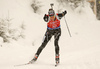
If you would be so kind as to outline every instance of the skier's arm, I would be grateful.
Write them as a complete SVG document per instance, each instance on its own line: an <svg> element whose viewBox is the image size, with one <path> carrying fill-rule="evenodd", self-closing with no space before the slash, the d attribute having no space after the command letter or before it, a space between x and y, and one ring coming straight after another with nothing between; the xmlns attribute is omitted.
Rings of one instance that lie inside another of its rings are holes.
<svg viewBox="0 0 100 69"><path fill-rule="evenodd" d="M60 13L57 14L60 20L63 16L65 16L67 12L67 11L65 10L64 12Z"/></svg>
<svg viewBox="0 0 100 69"><path fill-rule="evenodd" d="M49 18L49 16L45 14L43 18L45 22L48 22Z"/></svg>

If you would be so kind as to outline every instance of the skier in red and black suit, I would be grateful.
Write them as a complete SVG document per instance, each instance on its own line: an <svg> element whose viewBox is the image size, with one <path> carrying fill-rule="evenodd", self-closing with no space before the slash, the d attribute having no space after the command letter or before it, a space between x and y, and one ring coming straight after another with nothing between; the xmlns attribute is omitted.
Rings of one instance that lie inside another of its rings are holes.
<svg viewBox="0 0 100 69"><path fill-rule="evenodd" d="M65 11L61 13L55 14L54 10L53 9L49 9L48 14L49 15L45 14L43 19L44 19L45 22L49 22L47 24L47 30L45 34L45 37L42 44L41 45L38 49L35 55L35 57L29 62L31 63L37 60L38 57L43 49L44 49L48 42L54 34L54 38L55 52L55 57L56 63L59 63L59 47L58 42L61 35L60 21L60 19L68 12Z"/></svg>

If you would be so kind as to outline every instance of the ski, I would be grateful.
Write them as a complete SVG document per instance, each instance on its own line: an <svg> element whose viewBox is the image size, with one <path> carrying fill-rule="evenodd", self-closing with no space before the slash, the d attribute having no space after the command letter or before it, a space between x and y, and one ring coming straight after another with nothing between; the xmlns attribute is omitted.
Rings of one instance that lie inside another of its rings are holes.
<svg viewBox="0 0 100 69"><path fill-rule="evenodd" d="M14 65L14 67L18 66L22 66L32 64L35 62L28 62L28 63L16 65Z"/></svg>
<svg viewBox="0 0 100 69"><path fill-rule="evenodd" d="M14 65L14 67L18 66L22 66L32 64L36 61L30 60L32 61L28 61L30 62L24 64Z"/></svg>
<svg viewBox="0 0 100 69"><path fill-rule="evenodd" d="M22 66L32 64L30 63L26 63L24 64L14 65L14 67L18 66Z"/></svg>

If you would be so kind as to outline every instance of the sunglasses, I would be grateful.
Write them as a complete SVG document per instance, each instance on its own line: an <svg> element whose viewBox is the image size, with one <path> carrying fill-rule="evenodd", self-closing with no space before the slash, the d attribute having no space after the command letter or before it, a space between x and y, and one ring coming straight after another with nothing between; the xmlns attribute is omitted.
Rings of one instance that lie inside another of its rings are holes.
<svg viewBox="0 0 100 69"><path fill-rule="evenodd" d="M55 18L55 16L50 16L50 18Z"/></svg>

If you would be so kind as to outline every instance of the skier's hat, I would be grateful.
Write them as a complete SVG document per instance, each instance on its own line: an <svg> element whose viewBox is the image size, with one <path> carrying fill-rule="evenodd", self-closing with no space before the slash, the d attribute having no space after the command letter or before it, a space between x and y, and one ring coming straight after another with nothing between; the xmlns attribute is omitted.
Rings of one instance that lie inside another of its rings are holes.
<svg viewBox="0 0 100 69"><path fill-rule="evenodd" d="M55 11L53 9L49 9L48 14L50 16L54 16L55 15Z"/></svg>

